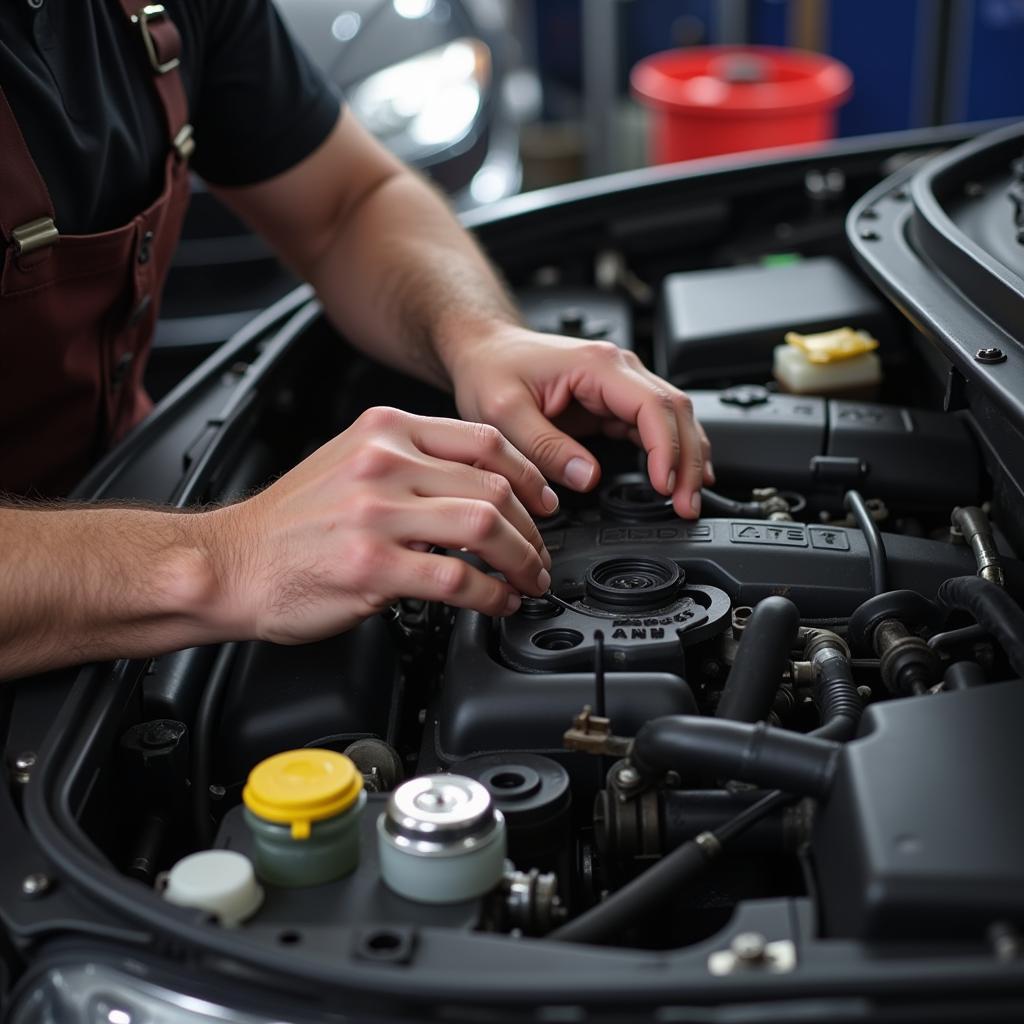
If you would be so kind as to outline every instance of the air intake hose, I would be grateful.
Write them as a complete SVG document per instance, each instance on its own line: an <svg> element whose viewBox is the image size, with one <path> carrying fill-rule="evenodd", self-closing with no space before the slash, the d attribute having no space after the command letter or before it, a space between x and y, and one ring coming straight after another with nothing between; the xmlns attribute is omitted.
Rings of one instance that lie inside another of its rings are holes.
<svg viewBox="0 0 1024 1024"><path fill-rule="evenodd" d="M716 712L717 718L743 722L755 722L767 719L788 662L799 624L799 610L790 600L778 596L770 596L760 601L754 608L743 631L739 646Z"/></svg>
<svg viewBox="0 0 1024 1024"><path fill-rule="evenodd" d="M671 769L686 774L702 772L779 789L798 795L821 797L829 791L841 745L833 740L805 735L771 727L762 722L752 724L692 716L665 716L648 722L637 733L629 753L630 763L644 776L655 779Z"/></svg>
<svg viewBox="0 0 1024 1024"><path fill-rule="evenodd" d="M1024 611L1007 592L995 584L976 576L964 576L947 579L938 590L938 600L948 608L969 612L1000 643L1017 677L1024 679Z"/></svg>

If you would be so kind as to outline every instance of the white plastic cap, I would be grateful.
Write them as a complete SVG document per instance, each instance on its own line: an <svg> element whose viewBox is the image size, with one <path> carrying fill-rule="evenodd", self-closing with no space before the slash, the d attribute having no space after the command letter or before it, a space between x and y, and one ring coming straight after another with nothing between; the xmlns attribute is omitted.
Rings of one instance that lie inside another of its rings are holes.
<svg viewBox="0 0 1024 1024"><path fill-rule="evenodd" d="M262 903L264 894L256 879L253 866L249 859L240 853L228 850L207 850L192 854L177 862L167 875L163 895L165 899L176 905L201 909L216 915L224 927L234 927L255 913Z"/></svg>

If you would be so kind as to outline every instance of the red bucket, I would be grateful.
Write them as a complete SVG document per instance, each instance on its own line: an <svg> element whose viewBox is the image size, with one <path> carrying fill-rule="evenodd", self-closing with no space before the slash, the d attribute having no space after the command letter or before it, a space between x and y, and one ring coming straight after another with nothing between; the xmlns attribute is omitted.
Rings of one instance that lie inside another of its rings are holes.
<svg viewBox="0 0 1024 1024"><path fill-rule="evenodd" d="M638 62L631 72L631 88L640 102L651 109L650 159L654 163L665 163L712 155L826 140L835 136L835 111L852 93L852 73L842 62L815 52L771 47L707 47L661 52Z"/></svg>

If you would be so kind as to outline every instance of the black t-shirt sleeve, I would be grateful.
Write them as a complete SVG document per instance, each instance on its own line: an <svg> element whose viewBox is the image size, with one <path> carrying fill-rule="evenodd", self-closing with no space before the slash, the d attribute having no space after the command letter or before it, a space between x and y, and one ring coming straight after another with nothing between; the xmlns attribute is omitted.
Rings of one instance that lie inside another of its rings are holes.
<svg viewBox="0 0 1024 1024"><path fill-rule="evenodd" d="M239 186L257 183L287 170L309 155L323 142L337 121L341 104L339 95L292 39L270 0L206 0L206 15L197 95L192 114L197 149L191 164L197 173L215 185Z"/></svg>

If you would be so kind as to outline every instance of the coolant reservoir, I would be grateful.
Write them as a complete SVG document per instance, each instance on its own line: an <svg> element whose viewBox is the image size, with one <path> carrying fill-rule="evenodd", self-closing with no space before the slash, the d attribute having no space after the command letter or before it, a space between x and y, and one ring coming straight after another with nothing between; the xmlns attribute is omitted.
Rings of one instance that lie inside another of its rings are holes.
<svg viewBox="0 0 1024 1024"><path fill-rule="evenodd" d="M359 819L366 802L362 776L350 758L331 750L312 748L282 752L263 761L252 770L243 791L244 817L253 835L257 875L265 881L278 886L306 886L334 880L351 872L359 862Z"/></svg>
<svg viewBox="0 0 1024 1024"><path fill-rule="evenodd" d="M795 394L848 394L869 397L882 381L881 363L876 352L879 342L868 333L848 327L822 333L806 335L790 331L785 336L785 344L774 348L773 375L785 391Z"/></svg>
<svg viewBox="0 0 1024 1024"><path fill-rule="evenodd" d="M442 774L415 778L396 788L388 802L386 811L378 818L379 857L382 876L389 888L406 898L423 903L452 903L479 897L501 882L506 852L505 820L494 806L489 791L479 782L462 776Z"/></svg>

